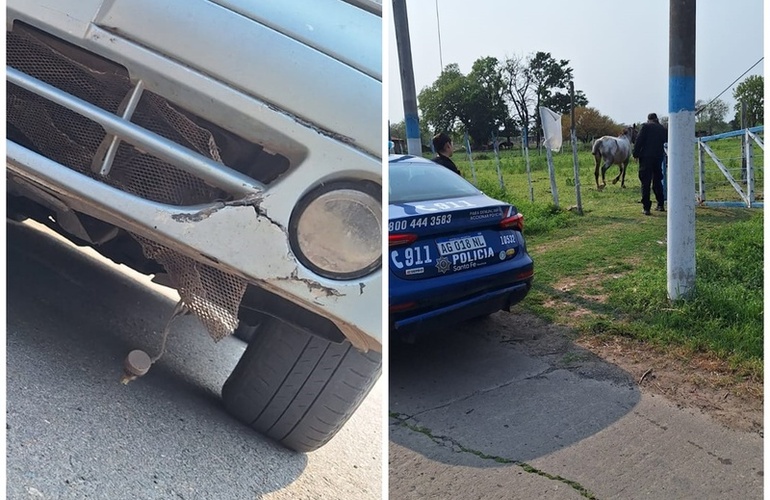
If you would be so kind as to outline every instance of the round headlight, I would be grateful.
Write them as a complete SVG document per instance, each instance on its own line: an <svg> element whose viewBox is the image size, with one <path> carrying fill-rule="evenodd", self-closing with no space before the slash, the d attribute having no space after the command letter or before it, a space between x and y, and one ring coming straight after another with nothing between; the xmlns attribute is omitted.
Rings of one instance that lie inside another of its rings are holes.
<svg viewBox="0 0 770 500"><path fill-rule="evenodd" d="M370 273L381 266L381 245L382 223L381 190L378 184L368 183L339 182L325 185L310 192L295 209L290 224L290 237L292 246L300 261L307 267L322 276L335 279L354 279Z"/></svg>

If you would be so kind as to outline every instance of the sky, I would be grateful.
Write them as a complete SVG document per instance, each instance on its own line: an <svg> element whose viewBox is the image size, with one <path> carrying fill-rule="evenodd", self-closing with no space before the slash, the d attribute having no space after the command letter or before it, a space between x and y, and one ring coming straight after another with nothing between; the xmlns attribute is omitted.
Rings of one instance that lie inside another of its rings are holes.
<svg viewBox="0 0 770 500"><path fill-rule="evenodd" d="M434 82L441 72L441 64L457 63L463 74L468 74L474 61L482 57L491 56L501 60L514 56L529 56L539 51L550 53L555 60L567 59L573 71L575 89L584 91L590 106L619 123L628 124L645 121L648 113L655 112L661 117L668 115L668 79L669 0L622 2L615 0L475 0L406 0L416 93ZM763 0L698 0L696 8L696 98L708 102L729 87L719 98L731 106L726 121L733 118L735 101L732 96L735 86L749 75L763 75L764 59L733 85L729 85L763 57ZM387 118L394 124L404 118L398 60L392 16L388 16Z"/></svg>

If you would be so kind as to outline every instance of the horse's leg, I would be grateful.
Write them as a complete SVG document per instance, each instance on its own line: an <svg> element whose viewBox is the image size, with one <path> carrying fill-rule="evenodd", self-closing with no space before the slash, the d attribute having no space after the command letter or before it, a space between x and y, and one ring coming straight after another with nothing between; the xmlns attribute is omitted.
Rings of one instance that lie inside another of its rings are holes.
<svg viewBox="0 0 770 500"><path fill-rule="evenodd" d="M606 172L611 165L611 160L605 160L601 170L602 178L602 187L606 187L606 183L605 176Z"/></svg>
<svg viewBox="0 0 770 500"><path fill-rule="evenodd" d="M628 167L628 163L631 159L625 159L627 160L620 164L620 173L622 176L620 180L620 187L625 189L626 185L626 170Z"/></svg>
<svg viewBox="0 0 770 500"><path fill-rule="evenodd" d="M618 165L620 169L619 174L612 180L612 184L615 185L621 177L621 175L623 171L623 167L622 163L620 164L618 164Z"/></svg>
<svg viewBox="0 0 770 500"><path fill-rule="evenodd" d="M619 168L619 172L617 176L611 181L613 185L617 183L621 178L622 176L624 179L625 166L623 162L619 163L618 164ZM620 187L624 187L622 182Z"/></svg>
<svg viewBox="0 0 770 500"><path fill-rule="evenodd" d="M600 155L598 154L594 154L595 162L595 178L597 189L598 190L602 190L602 188L599 184L598 177L599 177L600 159Z"/></svg>

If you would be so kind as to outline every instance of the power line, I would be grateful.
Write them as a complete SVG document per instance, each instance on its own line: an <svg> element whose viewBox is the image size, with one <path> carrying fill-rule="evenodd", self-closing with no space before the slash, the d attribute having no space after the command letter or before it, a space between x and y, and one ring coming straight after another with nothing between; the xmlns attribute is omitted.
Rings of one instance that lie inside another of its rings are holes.
<svg viewBox="0 0 770 500"><path fill-rule="evenodd" d="M737 78L713 99L708 103L700 108L701 109L696 110L695 114L698 115L707 108L723 94L728 90L745 75L750 71L764 59L764 55L755 63L742 74Z"/></svg>
<svg viewBox="0 0 770 500"><path fill-rule="evenodd" d="M440 62L440 71L442 74L444 70L443 61L441 41L441 33L440 26L439 11L438 0L435 1L436 8L437 27L438 37L439 52Z"/></svg>

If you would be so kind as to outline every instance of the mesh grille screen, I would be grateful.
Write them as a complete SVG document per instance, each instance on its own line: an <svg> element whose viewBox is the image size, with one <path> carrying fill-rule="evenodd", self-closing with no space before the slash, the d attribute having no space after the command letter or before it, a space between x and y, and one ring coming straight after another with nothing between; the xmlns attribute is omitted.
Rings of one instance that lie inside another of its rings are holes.
<svg viewBox="0 0 770 500"><path fill-rule="evenodd" d="M160 262L166 269L175 287L186 305L201 321L216 341L232 333L238 324L238 309L247 285L242 279L196 261L168 248L134 234L142 246L146 256Z"/></svg>
<svg viewBox="0 0 770 500"><path fill-rule="evenodd" d="M99 165L110 138L98 124L15 85L7 84L7 123L10 136L44 156L78 172L122 190L152 201L178 206L201 204L230 198L226 192L207 184L200 179L126 143L121 142L110 172L105 178L94 171L93 165ZM56 43L45 43L25 31L7 33L7 64L23 72L115 114L120 114L121 106L133 88L125 70L87 53L82 58L95 64L86 64L67 56ZM238 308L247 284L241 279L200 263L177 252L147 239L134 235L147 257L159 261L165 268L185 303L205 325L214 339L218 340L232 332L237 325ZM157 94L145 90L132 118L133 122L174 142L221 163L220 153L213 134L195 123Z"/></svg>

